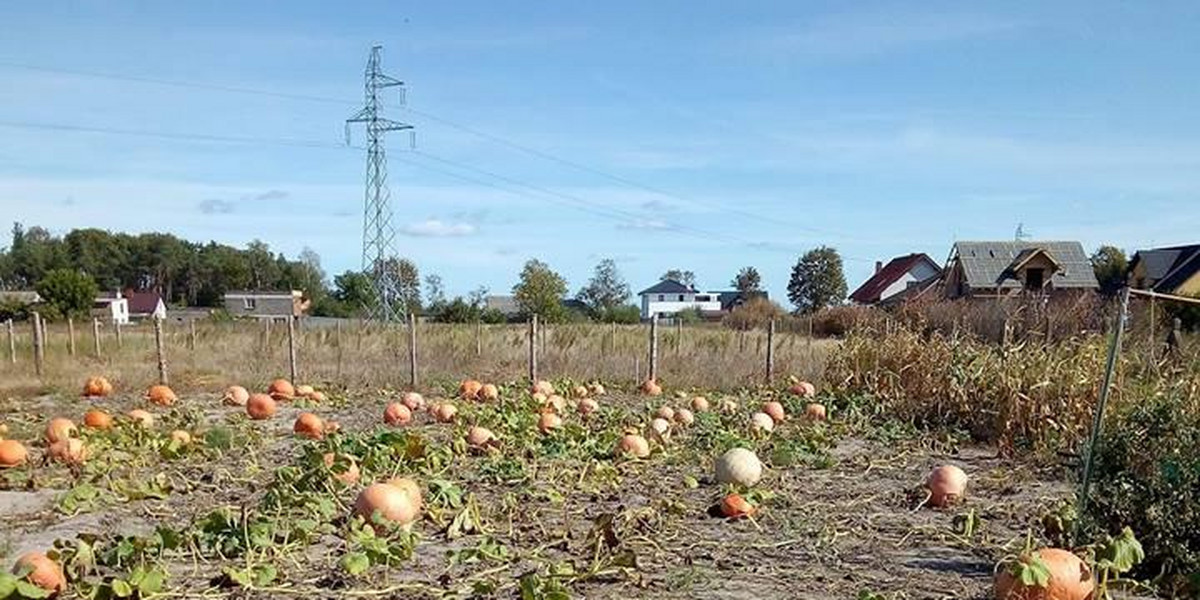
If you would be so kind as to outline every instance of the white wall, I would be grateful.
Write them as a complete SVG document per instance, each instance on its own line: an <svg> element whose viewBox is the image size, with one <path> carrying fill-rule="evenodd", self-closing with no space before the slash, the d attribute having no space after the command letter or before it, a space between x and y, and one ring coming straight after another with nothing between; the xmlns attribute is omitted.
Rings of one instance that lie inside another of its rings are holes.
<svg viewBox="0 0 1200 600"><path fill-rule="evenodd" d="M649 294L641 296L641 318L650 319L653 314L666 315L673 315L683 310L695 308L704 311L719 311L721 307L718 293L687 293L683 294ZM709 296L709 301L698 301L696 296ZM679 300L681 295L684 300ZM660 295L663 299L659 300Z"/></svg>
<svg viewBox="0 0 1200 600"><path fill-rule="evenodd" d="M915 283L929 278L936 274L937 270L923 260L907 272L900 278L881 292L880 299L881 301L886 299L905 290L910 282Z"/></svg>

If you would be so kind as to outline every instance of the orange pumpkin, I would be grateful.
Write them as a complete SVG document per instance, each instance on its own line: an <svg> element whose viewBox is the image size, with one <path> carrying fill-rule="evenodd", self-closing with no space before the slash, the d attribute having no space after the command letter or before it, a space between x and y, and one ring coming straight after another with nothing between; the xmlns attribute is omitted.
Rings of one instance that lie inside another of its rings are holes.
<svg viewBox="0 0 1200 600"><path fill-rule="evenodd" d="M469 379L461 382L459 389L459 396L465 399L472 400L477 399L483 385L478 381Z"/></svg>
<svg viewBox="0 0 1200 600"><path fill-rule="evenodd" d="M252 394L248 400L246 406L247 413L252 420L264 420L273 416L277 410L277 405L274 399L270 396L266 394Z"/></svg>
<svg viewBox="0 0 1200 600"><path fill-rule="evenodd" d="M352 485L358 482L360 475L359 469L353 457L349 455L341 455L348 461L348 465L345 470L339 472L335 470L333 475L335 479L347 485ZM327 468L334 469L335 463L335 454L331 452L323 454L323 462Z"/></svg>
<svg viewBox="0 0 1200 600"><path fill-rule="evenodd" d="M10 468L19 466L27 461L28 453L24 445L15 440L7 439L5 440L0 440L0 468Z"/></svg>
<svg viewBox="0 0 1200 600"><path fill-rule="evenodd" d="M1092 600L1095 585L1091 571L1087 564L1076 555L1066 550L1054 548L1047 548L1036 551L1037 556L1051 574L1046 586L1026 586L1008 570L1002 569L995 575L995 599L1000 600ZM1023 557L1021 561L1027 561L1030 557Z"/></svg>
<svg viewBox="0 0 1200 600"><path fill-rule="evenodd" d="M82 464L86 459L87 453L83 441L77 438L70 438L52 443L49 447L49 454L53 459L67 464L76 465Z"/></svg>
<svg viewBox="0 0 1200 600"><path fill-rule="evenodd" d="M51 444L65 440L75 436L77 432L76 426L70 419L59 417L50 420L46 427L45 434L46 441Z"/></svg>
<svg viewBox="0 0 1200 600"><path fill-rule="evenodd" d="M953 465L944 465L936 468L927 476L926 485L930 493L929 504L936 507L946 507L962 499L964 495L968 481L966 473L958 467Z"/></svg>
<svg viewBox="0 0 1200 600"><path fill-rule="evenodd" d="M113 390L113 386L106 378L99 376L93 376L86 379L83 389L83 395L87 397L105 397L110 395Z"/></svg>
<svg viewBox="0 0 1200 600"><path fill-rule="evenodd" d="M811 383L806 381L800 381L790 387L789 391L794 395L802 397L814 397L816 394L815 386Z"/></svg>
<svg viewBox="0 0 1200 600"><path fill-rule="evenodd" d="M300 436L316 440L324 437L325 430L323 420L315 414L309 412L305 412L300 414L294 422L293 431Z"/></svg>
<svg viewBox="0 0 1200 600"><path fill-rule="evenodd" d="M244 387L236 385L231 385L226 390L222 400L224 404L234 406L245 406L250 394Z"/></svg>
<svg viewBox="0 0 1200 600"><path fill-rule="evenodd" d="M540 380L535 382L531 391L534 394L540 394L547 397L555 393L554 386L550 381Z"/></svg>
<svg viewBox="0 0 1200 600"><path fill-rule="evenodd" d="M149 428L153 426L154 422L154 416L147 411L140 409L133 409L127 413L127 417L137 425L144 428Z"/></svg>
<svg viewBox="0 0 1200 600"><path fill-rule="evenodd" d="M763 404L760 411L771 417L774 422L783 422L786 416L784 408L781 403L774 401L768 401Z"/></svg>
<svg viewBox="0 0 1200 600"><path fill-rule="evenodd" d="M416 392L406 392L401 399L401 403L411 411L417 411L425 409L426 403L422 395Z"/></svg>
<svg viewBox="0 0 1200 600"><path fill-rule="evenodd" d="M192 440L192 436L187 430L177 429L170 432L170 439L180 446L186 446L191 444Z"/></svg>
<svg viewBox="0 0 1200 600"><path fill-rule="evenodd" d="M172 405L177 401L177 397L171 388L165 385L153 385L148 390L145 397L150 403L160 406L168 406Z"/></svg>
<svg viewBox="0 0 1200 600"><path fill-rule="evenodd" d="M720 507L722 515L728 518L735 519L752 516L757 509L738 494L732 493L723 498Z"/></svg>
<svg viewBox="0 0 1200 600"><path fill-rule="evenodd" d="M105 430L111 428L113 421L112 417L107 413L101 410L93 409L84 414L84 425L90 429Z"/></svg>
<svg viewBox="0 0 1200 600"><path fill-rule="evenodd" d="M650 455L650 450L648 442L642 435L633 434L626 434L619 440L616 452L619 456L624 455L639 458L644 458Z"/></svg>
<svg viewBox="0 0 1200 600"><path fill-rule="evenodd" d="M433 415L438 422L445 423L453 422L457 414L457 407L450 403L442 403L433 408Z"/></svg>
<svg viewBox="0 0 1200 600"><path fill-rule="evenodd" d="M373 484L361 491L354 505L354 513L373 525L376 523L376 519L398 525L409 530L420 514L421 506L418 488L415 500L413 490L402 482L407 480L394 480L390 482Z"/></svg>
<svg viewBox="0 0 1200 600"><path fill-rule="evenodd" d="M30 552L23 555L17 560L13 569L13 574L28 573L23 576L27 581L52 594L56 594L65 590L66 582L62 567L43 553L39 552Z"/></svg>
<svg viewBox="0 0 1200 600"><path fill-rule="evenodd" d="M662 388L655 380L646 380L641 385L639 389L643 395L652 396L658 396L662 394Z"/></svg>
<svg viewBox="0 0 1200 600"><path fill-rule="evenodd" d="M485 401L495 401L499 399L499 391L496 385L489 383L483 385L477 395L477 399Z"/></svg>
<svg viewBox="0 0 1200 600"><path fill-rule="evenodd" d="M539 417L538 426L539 431L545 434L562 427L562 420L557 414L550 412L545 412Z"/></svg>
<svg viewBox="0 0 1200 600"><path fill-rule="evenodd" d="M805 418L811 422L816 422L825 421L827 417L826 409L824 405L817 403L811 403L806 406L805 413Z"/></svg>
<svg viewBox="0 0 1200 600"><path fill-rule="evenodd" d="M411 410L404 404L398 402L394 402L387 405L384 412L383 418L385 423L389 425L396 426L408 424L412 418Z"/></svg>
<svg viewBox="0 0 1200 600"><path fill-rule="evenodd" d="M289 400L294 398L296 392L292 383L284 379L275 379L269 386L267 393L271 398L278 401Z"/></svg>

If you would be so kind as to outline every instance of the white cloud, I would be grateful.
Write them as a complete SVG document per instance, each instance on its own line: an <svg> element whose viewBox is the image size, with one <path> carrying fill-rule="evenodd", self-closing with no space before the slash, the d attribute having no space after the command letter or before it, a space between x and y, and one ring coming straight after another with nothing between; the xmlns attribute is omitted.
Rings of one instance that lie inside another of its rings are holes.
<svg viewBox="0 0 1200 600"><path fill-rule="evenodd" d="M650 230L667 231L675 229L674 226L660 219L640 219L621 223L617 225L617 229L634 230Z"/></svg>
<svg viewBox="0 0 1200 600"><path fill-rule="evenodd" d="M442 221L438 219L430 219L408 225L399 230L402 234L415 237L459 237L472 235L477 231L477 227L473 224L462 222L454 223Z"/></svg>
<svg viewBox="0 0 1200 600"><path fill-rule="evenodd" d="M946 13L876 12L872 13L848 13L825 16L801 28L755 35L750 47L773 52L782 52L827 58L857 58L881 55L911 47L996 37L1024 27L1020 23L987 15L966 13L956 14Z"/></svg>

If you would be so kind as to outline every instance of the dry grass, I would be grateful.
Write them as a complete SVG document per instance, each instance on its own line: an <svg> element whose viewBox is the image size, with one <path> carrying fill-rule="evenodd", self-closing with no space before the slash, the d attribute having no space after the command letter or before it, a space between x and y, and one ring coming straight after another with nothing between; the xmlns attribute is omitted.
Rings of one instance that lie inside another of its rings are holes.
<svg viewBox="0 0 1200 600"><path fill-rule="evenodd" d="M77 356L69 355L67 332L63 325L49 327L45 374L39 379L34 372L32 336L28 325L19 328L17 339L18 363L8 363L7 346L0 355L0 395L13 396L54 390L73 391L88 374L104 374L119 383L139 388L157 379L152 327L145 323L124 328L120 348L110 327L101 333L102 359L94 356L91 328L77 327ZM286 325L276 323L268 330L261 324L249 322L199 322L195 350L190 348L187 324L166 323L166 344L171 384L181 389L218 389L233 381L255 386L289 373ZM297 332L300 380L353 389L405 386L409 380L408 331L405 327L366 326L348 322L340 331L334 326L311 327ZM669 386L714 389L732 389L763 382L767 334L760 330L738 332L707 325L682 328L661 327L659 337L659 379ZM501 381L522 379L528 372L528 339L525 325L472 325L422 324L418 326L418 380L423 388L472 376ZM539 375L550 378L570 377L579 380L599 380L618 385L631 385L647 375L649 327L572 324L545 327L539 344ZM775 372L781 380L788 375L817 380L824 371L826 358L837 342L779 332L775 341Z"/></svg>

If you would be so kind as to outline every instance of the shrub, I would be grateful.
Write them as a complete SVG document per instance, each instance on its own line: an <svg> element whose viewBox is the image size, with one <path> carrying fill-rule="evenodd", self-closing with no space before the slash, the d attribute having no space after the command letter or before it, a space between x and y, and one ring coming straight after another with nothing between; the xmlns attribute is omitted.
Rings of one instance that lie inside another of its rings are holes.
<svg viewBox="0 0 1200 600"><path fill-rule="evenodd" d="M811 315L813 336L822 337L841 337L855 329L873 327L883 322L886 318L886 314L882 310L870 307L854 306L836 306L823 309Z"/></svg>
<svg viewBox="0 0 1200 600"><path fill-rule="evenodd" d="M755 297L737 307L721 321L728 328L738 330L746 330L766 327L771 320L783 321L788 314L777 304L765 298Z"/></svg>
<svg viewBox="0 0 1200 600"><path fill-rule="evenodd" d="M45 311L50 318L86 315L90 311L98 292L98 286L88 275L71 269L56 269L49 272L34 286L45 303Z"/></svg>

